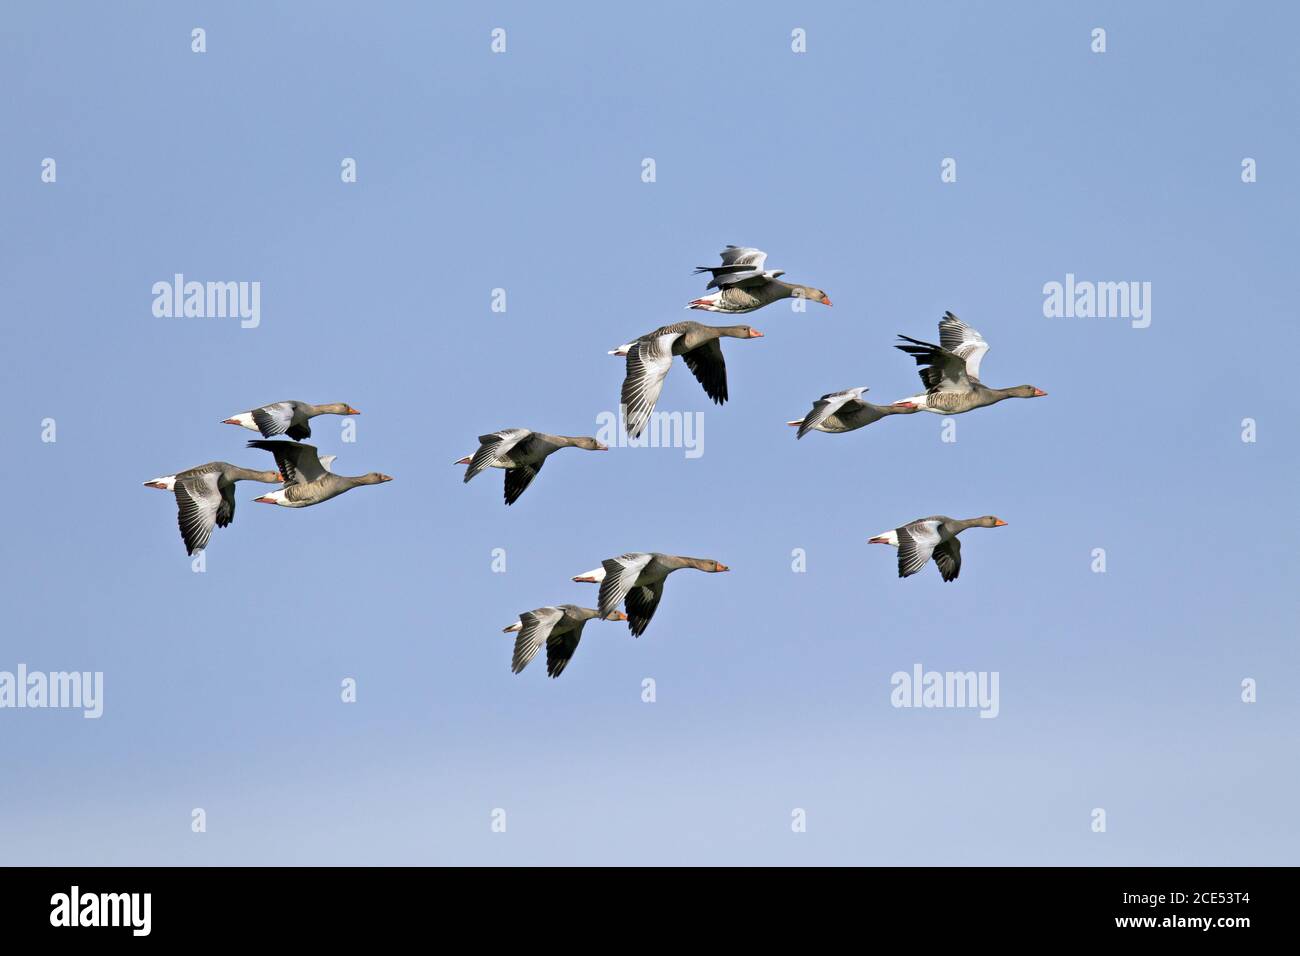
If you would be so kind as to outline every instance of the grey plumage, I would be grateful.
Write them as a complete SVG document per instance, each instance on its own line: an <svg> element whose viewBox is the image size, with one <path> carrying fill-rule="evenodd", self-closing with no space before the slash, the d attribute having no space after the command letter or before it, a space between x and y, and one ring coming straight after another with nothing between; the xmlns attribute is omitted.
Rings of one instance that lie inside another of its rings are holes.
<svg viewBox="0 0 1300 956"><path fill-rule="evenodd" d="M724 404L729 398L725 362L719 339L725 337L744 339L762 337L762 333L746 325L715 327L692 321L684 321L659 328L638 338L627 350L626 372L620 395L627 433L634 438L640 434L652 414L675 355L680 355L711 399L717 404Z"/></svg>
<svg viewBox="0 0 1300 956"><path fill-rule="evenodd" d="M624 604L628 619L629 629L634 636L640 636L644 632L662 597L665 578L674 571L689 568L713 573L730 570L716 560L655 553L631 552L602 562L605 576L601 583L598 604L599 611L605 615L614 612L620 604Z"/></svg>
<svg viewBox="0 0 1300 956"><path fill-rule="evenodd" d="M523 428L509 428L479 436L480 447L468 460L468 464L463 481L468 482L491 467L505 468L505 503L510 506L520 497L541 470L547 457L562 448L573 447L589 450L608 450L606 446L589 436L571 437L537 432Z"/></svg>
<svg viewBox="0 0 1300 956"><path fill-rule="evenodd" d="M276 437L282 434L298 442L311 436L310 419L324 414L355 415L360 413L346 403L331 403L316 405L296 400L286 400L258 407L241 414L252 420L252 426L240 421L238 416L226 419L224 423L241 425L259 431L264 438Z"/></svg>
<svg viewBox="0 0 1300 956"><path fill-rule="evenodd" d="M576 651L586 623L590 620L603 616L595 609L564 604L557 606L548 606L521 613L517 624L505 629L506 633L518 629L511 665L512 673L520 673L535 656L544 643L547 648L547 674L554 679L564 671Z"/></svg>
<svg viewBox="0 0 1300 956"><path fill-rule="evenodd" d="M990 388L979 380L980 364L989 347L979 332L962 322L952 312L946 312L939 324L941 344L937 345L904 335L898 336L907 343L895 347L912 356L919 367L918 374L927 390L925 396L912 399L921 409L939 414L957 414L996 403L1008 398L1043 397L1046 393L1029 384L1007 388Z"/></svg>
<svg viewBox="0 0 1300 956"><path fill-rule="evenodd" d="M814 404L810 412L801 420L788 423L799 427L795 438L800 439L813 430L831 433L840 433L864 427L890 415L915 413L919 409L913 404L900 404L881 406L865 401L861 396L868 391L868 387L857 387L821 396Z"/></svg>
<svg viewBox="0 0 1300 956"><path fill-rule="evenodd" d="M764 265L767 257L766 253L755 248L729 245L720 254L722 265L713 267L705 266L697 266L694 274L711 273L712 278L705 288L717 288L728 286L742 285L764 277Z"/></svg>
<svg viewBox="0 0 1300 956"><path fill-rule="evenodd" d="M165 479L156 479L144 485L173 491L178 509L178 526L188 555L206 549L214 527L226 527L233 522L235 511L235 484L239 481L248 480L279 484L282 476L277 472L246 469L226 462L214 461L182 471Z"/></svg>
<svg viewBox="0 0 1300 956"><path fill-rule="evenodd" d="M727 246L720 255L723 262L718 266L697 266L695 274L710 273L711 279L706 288L720 291L688 303L689 308L733 314L751 312L784 298L799 297L831 305L830 299L822 290L778 280L784 270L765 270L767 255L764 251L750 247Z"/></svg>
<svg viewBox="0 0 1300 956"><path fill-rule="evenodd" d="M917 574L933 558L945 583L958 578L961 567L961 546L957 536L971 527L991 528L1003 526L1007 523L994 516L985 516L969 519L955 519L941 515L917 519L893 530L895 540L891 542L889 532L869 539L873 543L897 544L898 550L898 577L903 578Z"/></svg>
<svg viewBox="0 0 1300 956"><path fill-rule="evenodd" d="M390 476L376 472L354 477L334 474L325 468L320 459L317 448L311 444L282 441L252 440L246 446L271 452L287 482L280 491L259 497L256 501L294 508L308 507L329 500L357 487L392 481Z"/></svg>

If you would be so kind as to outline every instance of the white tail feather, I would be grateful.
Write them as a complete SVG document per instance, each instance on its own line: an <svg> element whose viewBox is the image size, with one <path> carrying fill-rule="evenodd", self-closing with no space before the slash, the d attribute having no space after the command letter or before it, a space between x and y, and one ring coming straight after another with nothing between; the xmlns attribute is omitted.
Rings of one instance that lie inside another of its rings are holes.
<svg viewBox="0 0 1300 956"><path fill-rule="evenodd" d="M700 297L687 305L687 308L709 311L725 311L717 306L722 296L722 292L717 292L712 294Z"/></svg>
<svg viewBox="0 0 1300 956"><path fill-rule="evenodd" d="M251 412L246 412L230 416L226 421L228 423L237 424L247 429L260 432L260 430L253 420Z"/></svg>

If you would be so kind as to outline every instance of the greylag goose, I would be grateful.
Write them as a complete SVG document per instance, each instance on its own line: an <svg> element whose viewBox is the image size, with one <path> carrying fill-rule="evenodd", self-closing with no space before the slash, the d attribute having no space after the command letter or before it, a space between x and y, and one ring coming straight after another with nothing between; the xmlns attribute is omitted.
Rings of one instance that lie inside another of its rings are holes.
<svg viewBox="0 0 1300 956"><path fill-rule="evenodd" d="M568 437L536 432L522 428L509 428L479 436L480 447L474 454L457 460L454 465L468 465L463 482L468 482L490 467L505 468L504 497L506 505L512 505L522 494L540 471L548 456L564 447L574 447L586 450L605 451L607 446L590 437Z"/></svg>
<svg viewBox="0 0 1300 956"><path fill-rule="evenodd" d="M898 572L901 579L919 572L933 556L944 581L949 582L957 579L961 566L961 550L957 535L969 528L976 527L989 528L1005 526L1006 522L992 515L961 520L940 515L915 520L903 526L870 538L869 543L887 544L898 548Z"/></svg>
<svg viewBox="0 0 1300 956"><path fill-rule="evenodd" d="M247 443L248 447L261 449L271 453L286 481L285 487L253 500L293 508L301 508L321 503L359 486L377 484L393 480L390 476L375 472L356 477L341 476L333 473L326 468L318 454L315 446L284 441L253 440Z"/></svg>
<svg viewBox="0 0 1300 956"><path fill-rule="evenodd" d="M611 355L626 356L626 374L621 393L627 433L634 438L643 430L653 411L675 355L680 355L711 399L719 406L728 400L725 363L719 339L723 337L746 339L762 337L761 332L747 325L715 327L692 321L683 321L656 330L610 351Z"/></svg>
<svg viewBox="0 0 1300 956"><path fill-rule="evenodd" d="M504 633L518 632L512 660L511 673L520 673L535 656L544 642L547 648L547 675L555 679L563 672L575 652L587 621L601 616L596 609L579 607L571 604L557 606L548 606L521 613L518 621L503 629ZM615 621L628 620L622 612L614 611L603 619Z"/></svg>
<svg viewBox="0 0 1300 956"><path fill-rule="evenodd" d="M794 297L808 299L829 306L833 305L825 292L816 288L779 281L778 277L784 274L784 270L764 270L767 253L755 248L729 245L720 254L722 261L720 266L698 266L694 274L709 272L712 277L706 288L718 288L718 292L690 301L688 308L735 314L751 312L778 300Z"/></svg>
<svg viewBox="0 0 1300 956"><path fill-rule="evenodd" d="M191 555L206 548L214 527L225 527L233 522L235 507L234 491L236 482L246 480L275 484L284 481L283 476L278 471L257 471L217 461L144 482L145 486L174 492L178 508L178 524L187 553Z"/></svg>
<svg viewBox="0 0 1300 956"><path fill-rule="evenodd" d="M222 423L236 425L259 432L265 439L283 434L297 442L312 436L308 420L322 414L348 415L359 415L359 411L344 403L335 403L316 405L294 400L290 400L270 404L226 418Z"/></svg>
<svg viewBox="0 0 1300 956"><path fill-rule="evenodd" d="M606 615L616 610L620 604L625 604L629 629L634 636L640 636L644 632L662 597L665 578L674 571L689 568L712 573L729 571L728 567L714 560L653 553L628 553L618 557L604 560L601 567L574 577L574 582L600 583L598 604L600 613Z"/></svg>
<svg viewBox="0 0 1300 956"><path fill-rule="evenodd" d="M894 346L914 357L920 369L918 373L928 392L903 400L923 410L942 415L957 414L996 403L1008 398L1045 397L1045 392L1031 385L1023 385L1007 388L989 388L979 380L980 362L990 347L979 332L958 319L953 313L947 311L939 324L940 344L936 345L899 334L909 344Z"/></svg>
<svg viewBox="0 0 1300 956"><path fill-rule="evenodd" d="M800 439L811 430L835 433L851 431L873 423L889 415L914 413L920 409L912 402L899 402L889 406L880 406L864 401L860 396L868 391L868 387L857 387L824 395L813 403L811 411L802 419L786 422L792 426L799 426L795 438Z"/></svg>

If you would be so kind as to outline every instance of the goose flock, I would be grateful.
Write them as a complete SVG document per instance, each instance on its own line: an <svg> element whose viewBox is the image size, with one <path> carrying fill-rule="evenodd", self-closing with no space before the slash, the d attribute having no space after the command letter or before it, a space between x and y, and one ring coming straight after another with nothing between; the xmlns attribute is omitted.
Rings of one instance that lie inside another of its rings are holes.
<svg viewBox="0 0 1300 956"><path fill-rule="evenodd" d="M226 419L222 424L234 424L260 432L265 438L285 434L291 441L250 440L246 445L272 453L278 470L257 471L217 461L144 482L145 486L174 492L178 508L178 525L188 556L206 549L214 527L226 527L234 521L236 483L244 480L281 485L279 489L254 498L255 502L298 508L317 505L356 487L391 481L391 476L375 472L355 477L337 475L329 469L336 455L319 456L317 447L300 442L311 434L308 420L321 414L356 415L361 413L345 403L314 405L298 401L285 401L262 406Z"/></svg>
<svg viewBox="0 0 1300 956"><path fill-rule="evenodd" d="M944 415L960 414L1011 398L1041 397L1047 393L1031 385L992 389L979 379L981 362L989 347L982 334L947 311L939 323L939 345L900 334L898 348L915 359L925 392L880 406L864 399L866 385L821 395L803 417L789 422L799 440L812 431L834 434L856 430L890 416L928 412ZM634 638L644 634L663 596L667 576L682 568L714 573L730 570L717 560L651 552L631 552L604 560L599 567L573 577L574 582L599 584L597 608L568 604L549 605L522 612L503 632L516 634L510 670L519 674L546 645L548 677L558 677L571 662L588 620L625 621ZM721 406L730 399L722 339L762 339L763 333L749 325L714 326L684 320L655 329L608 351L627 362L619 400L623 427L632 439L641 434L652 416L675 356L680 356L710 400ZM817 288L780 281L784 271L766 269L767 253L757 248L728 245L721 253L720 265L696 267L695 273L711 275L705 290L718 290L687 302L690 309L733 314L750 313L782 299L803 299L831 306L829 295ZM506 428L479 436L479 450L454 462L465 467L464 483L493 467L505 470L505 505L514 504L535 478L549 456L562 448L608 450L596 438L558 436L523 428ZM899 578L915 575L933 559L944 582L955 581L961 570L960 534L967 529L1003 527L1008 523L994 516L959 520L940 515L914 520L868 540L897 547ZM303 414L339 413L334 405L306 409Z"/></svg>
<svg viewBox="0 0 1300 956"><path fill-rule="evenodd" d="M227 527L234 521L236 484L244 480L281 486L251 500L295 509L317 505L357 487L391 481L390 476L376 472L350 478L333 472L334 457L303 441L311 436L310 420L321 415L357 416L358 410L345 403L312 404L289 399L229 416L224 422L258 432L262 437L245 445L272 454L275 470L254 470L219 460L145 482L146 486L174 492L180 532L188 555L205 550L214 529ZM939 344L900 334L897 348L915 360L925 392L882 405L866 401L867 385L823 394L803 417L788 422L800 440L812 431L834 434L857 430L889 416L925 413L957 415L1011 398L1036 398L1047 394L1033 385L991 388L980 380L981 363L990 346L978 331L947 311L939 322ZM510 669L519 674L545 645L548 675L557 678L573 659L587 621L625 621L634 638L644 634L662 599L667 576L685 568L716 574L730 569L717 560L653 552L626 552L571 580L600 585L595 609L570 603L543 606L522 612L503 632L517 634ZM747 324L715 326L684 320L648 332L609 351L626 362L620 397L621 424L631 438L639 437L650 420L675 357L679 355L710 399L719 406L730 400L722 339L762 339L763 333ZM708 294L687 303L689 309L732 314L748 313L785 299L801 299L831 306L830 296L818 288L781 281L784 271L766 269L767 252L752 247L726 246L719 265L696 267L696 274L709 273ZM464 484L494 467L504 471L504 503L513 506L530 486L550 456L564 448L607 452L607 446L591 436L566 436L512 426L480 435L478 449L454 462L465 467ZM915 576L933 559L944 582L956 581L961 569L960 534L970 528L996 528L1008 523L992 515L962 520L938 515L915 520L867 539L898 548L898 577Z"/></svg>

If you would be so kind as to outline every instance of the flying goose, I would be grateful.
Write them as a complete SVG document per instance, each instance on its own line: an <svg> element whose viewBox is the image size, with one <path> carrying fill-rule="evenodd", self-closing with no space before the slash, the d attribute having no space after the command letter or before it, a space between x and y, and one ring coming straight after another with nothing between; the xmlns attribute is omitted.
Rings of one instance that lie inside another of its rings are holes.
<svg viewBox="0 0 1300 956"><path fill-rule="evenodd" d="M285 441L252 440L247 443L247 447L265 450L272 454L286 482L283 488L254 499L254 501L294 508L306 507L326 501L358 486L382 483L393 480L390 476L375 472L356 477L341 476L328 471L314 446Z"/></svg>
<svg viewBox="0 0 1300 956"><path fill-rule="evenodd" d="M307 420L323 414L358 415L359 411L344 403L335 403L316 405L294 400L288 400L267 405L229 417L222 423L236 425L259 432L265 439L283 434L296 441L300 441L311 436L311 430Z"/></svg>
<svg viewBox="0 0 1300 956"><path fill-rule="evenodd" d="M952 312L946 312L939 324L940 346L899 334L900 338L911 344L894 346L914 357L920 369L918 373L928 392L904 400L922 410L944 415L961 413L1014 397L1019 398L1043 397L1046 393L1030 384L1006 388L989 388L979 380L980 362L990 347L978 331L961 321Z"/></svg>
<svg viewBox="0 0 1300 956"><path fill-rule="evenodd" d="M474 454L457 460L454 465L468 465L463 482L468 482L490 467L505 468L505 503L510 506L519 498L540 471L547 457L562 448L571 447L599 451L608 450L607 446L590 437L568 437L541 433L522 428L507 428L495 432L479 436L480 447Z"/></svg>
<svg viewBox="0 0 1300 956"><path fill-rule="evenodd" d="M901 402L888 406L880 406L864 401L860 396L868 391L868 387L856 387L824 395L813 403L811 411L802 419L786 422L792 426L799 426L795 438L800 439L811 430L835 433L851 431L873 423L888 415L899 414L912 414L919 410L912 402Z"/></svg>
<svg viewBox="0 0 1300 956"><path fill-rule="evenodd" d="M547 675L555 679L563 672L575 652L587 621L601 616L598 610L567 604L556 606L548 606L521 613L518 621L503 629L504 633L518 632L512 660L511 673L519 674L534 657L545 641L547 649ZM615 610L603 619L615 621L627 621L627 615Z"/></svg>
<svg viewBox="0 0 1300 956"><path fill-rule="evenodd" d="M692 321L683 321L656 330L610 351L611 355L626 356L626 374L621 393L627 433L633 437L639 435L650 418L675 355L680 355L711 399L719 406L728 400L725 363L719 339L724 336L744 339L763 337L761 332L746 325L715 327Z"/></svg>
<svg viewBox="0 0 1300 956"><path fill-rule="evenodd" d="M618 557L604 560L601 567L574 577L574 582L600 583L598 604L600 614L608 615L624 603L630 632L639 637L646 629L662 597L665 578L674 571L685 568L692 568L711 573L729 571L728 567L714 560L653 553L628 553Z"/></svg>
<svg viewBox="0 0 1300 956"><path fill-rule="evenodd" d="M697 266L695 274L710 272L712 277L706 288L718 288L718 292L688 302L688 308L725 313L748 313L781 299L794 297L813 300L830 307L832 303L824 291L816 288L779 281L778 277L784 274L784 270L764 270L767 253L755 248L729 245L720 254L722 261L720 266Z"/></svg>
<svg viewBox="0 0 1300 956"><path fill-rule="evenodd" d="M178 524L188 555L206 549L214 527L225 527L233 522L235 507L235 482L246 480L275 484L284 481L283 476L278 471L256 471L217 461L144 482L145 486L174 492L178 507Z"/></svg>
<svg viewBox="0 0 1300 956"><path fill-rule="evenodd" d="M904 578L920 571L933 556L945 583L958 578L961 566L961 549L957 535L969 528L976 527L989 528L1005 526L1006 522L992 515L961 520L940 515L915 520L903 526L870 538L869 543L887 544L899 548L898 561L899 577Z"/></svg>

